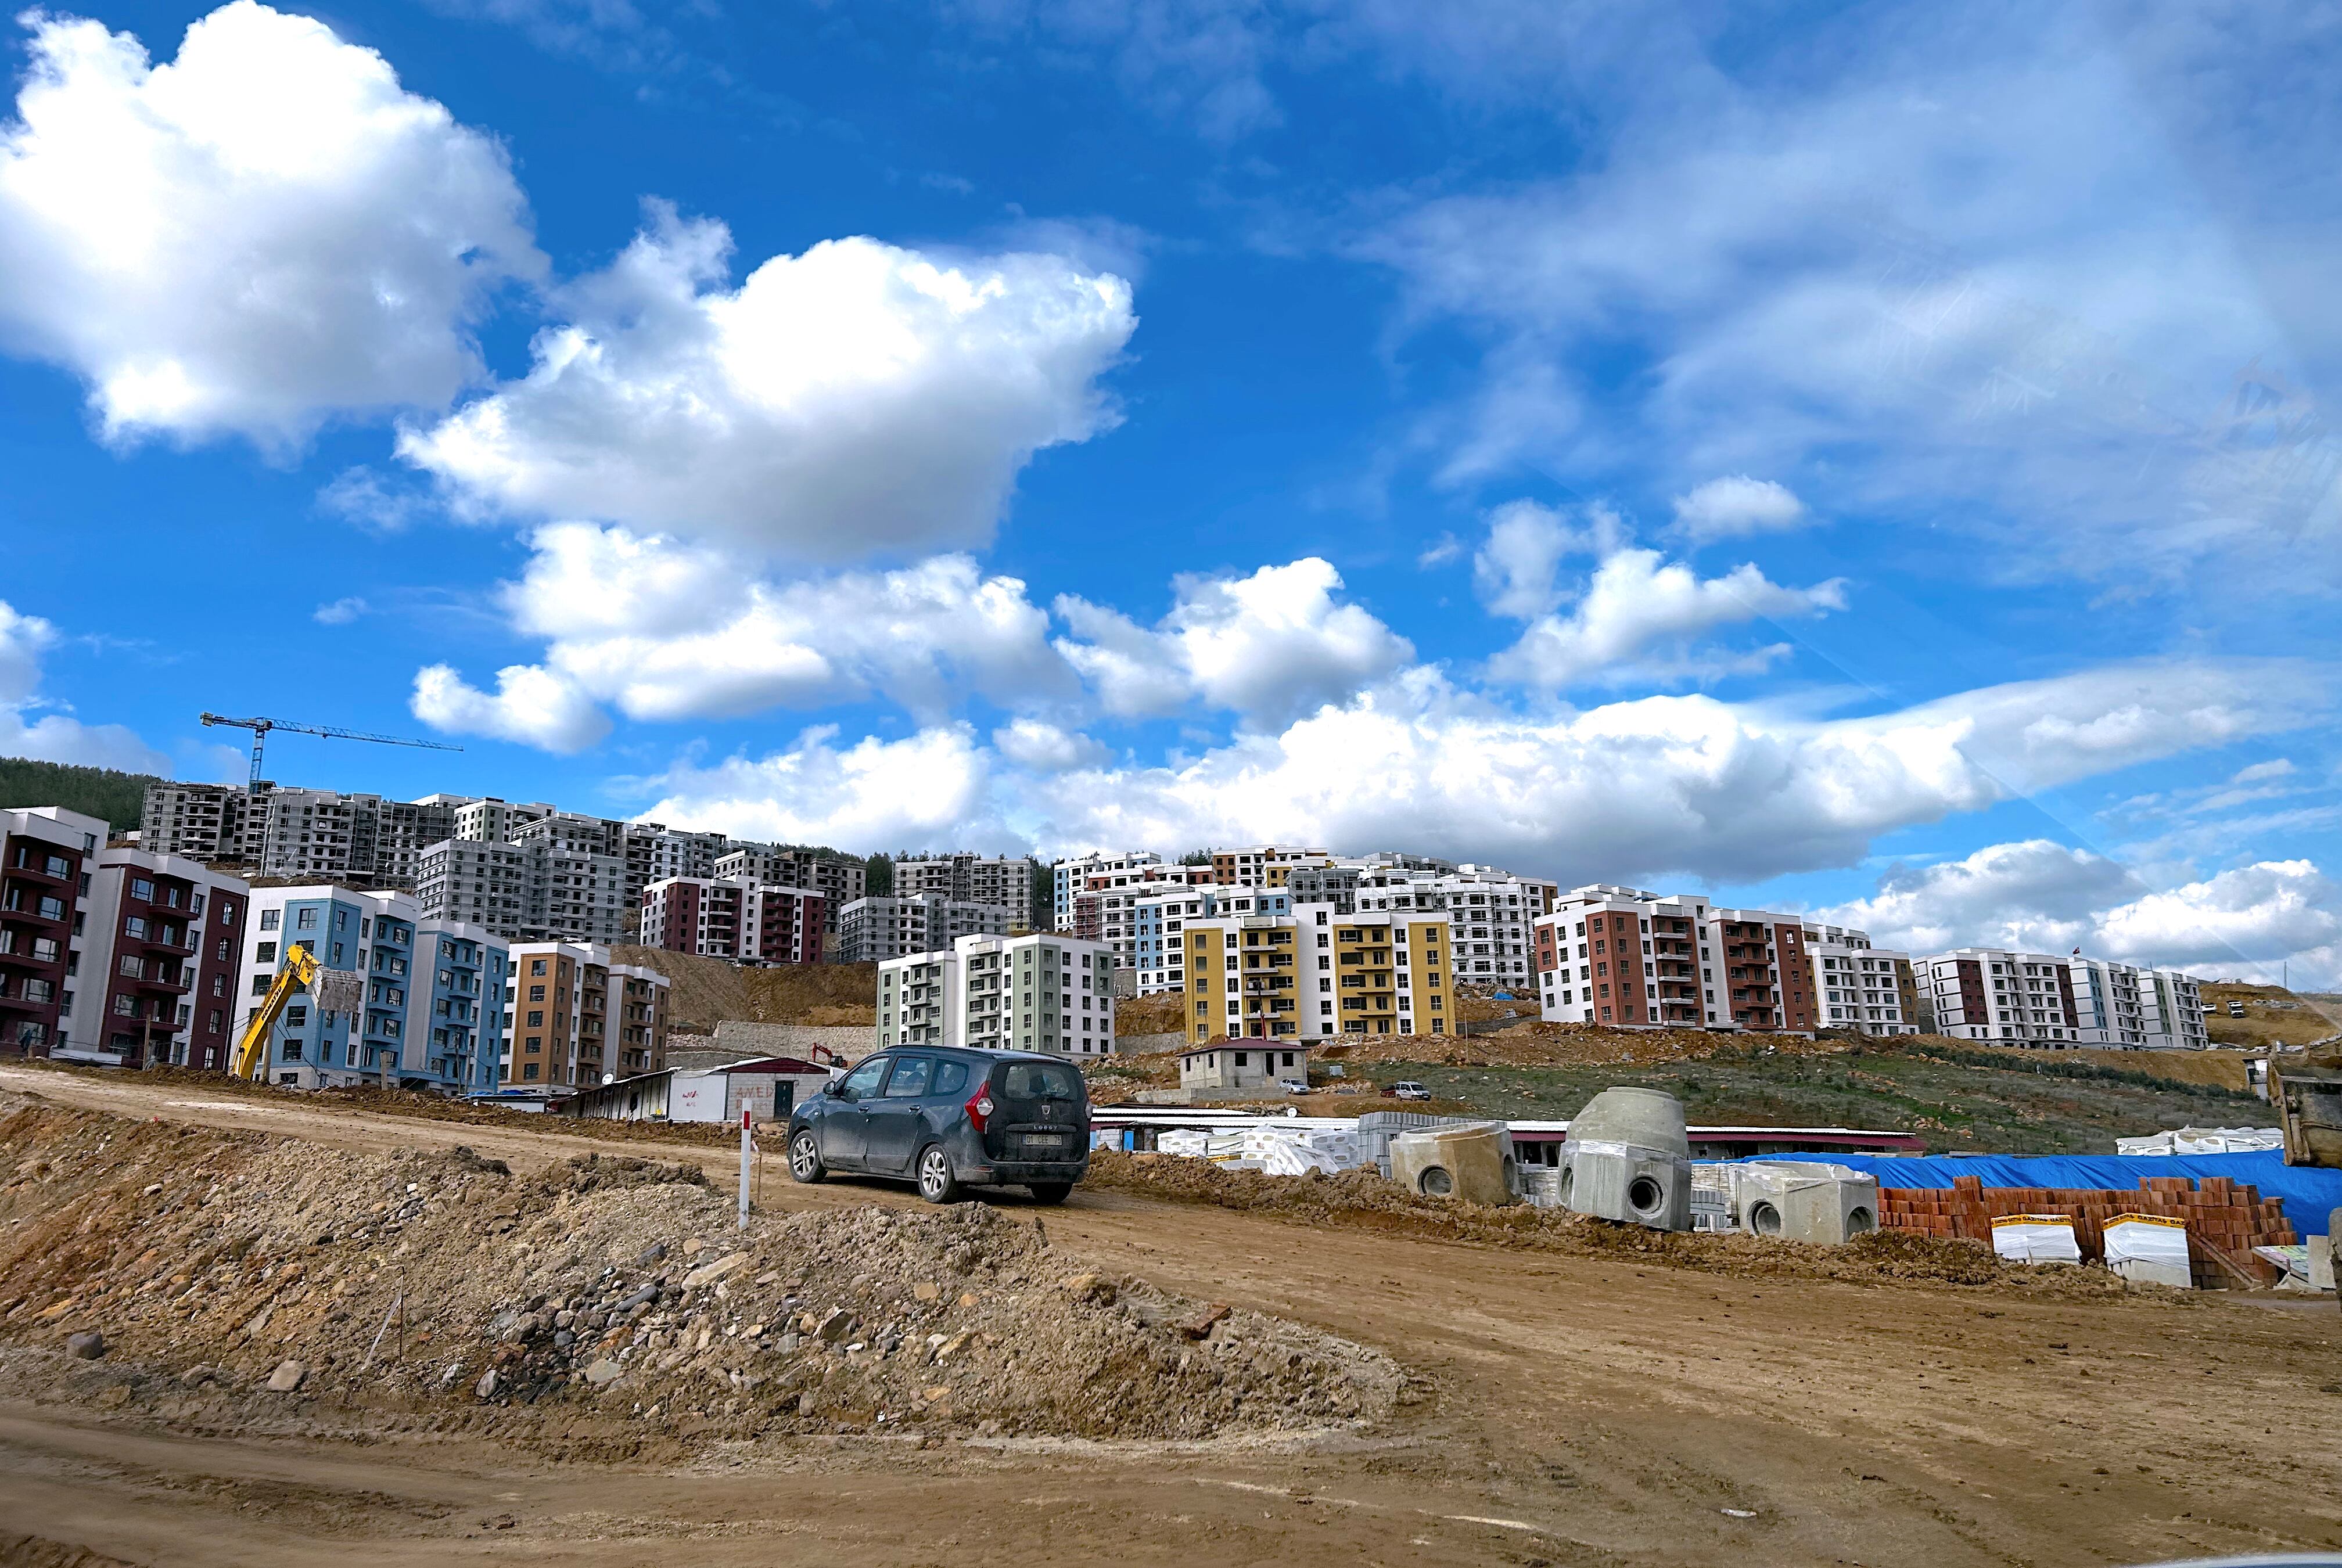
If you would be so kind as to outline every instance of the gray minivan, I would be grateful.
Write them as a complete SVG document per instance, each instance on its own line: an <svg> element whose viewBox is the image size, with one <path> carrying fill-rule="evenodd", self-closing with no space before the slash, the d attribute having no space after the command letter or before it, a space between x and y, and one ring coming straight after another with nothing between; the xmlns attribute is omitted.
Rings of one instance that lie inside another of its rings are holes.
<svg viewBox="0 0 2342 1568"><path fill-rule="evenodd" d="M798 1183L817 1183L831 1174L859 1174L913 1180L928 1203L948 1203L968 1185L1024 1184L1041 1203L1062 1203L1087 1170L1090 1134L1086 1082L1077 1068L1056 1057L1031 1053L939 1046L905 1046L874 1054L797 1106L790 1117L787 1143L790 1174Z"/></svg>

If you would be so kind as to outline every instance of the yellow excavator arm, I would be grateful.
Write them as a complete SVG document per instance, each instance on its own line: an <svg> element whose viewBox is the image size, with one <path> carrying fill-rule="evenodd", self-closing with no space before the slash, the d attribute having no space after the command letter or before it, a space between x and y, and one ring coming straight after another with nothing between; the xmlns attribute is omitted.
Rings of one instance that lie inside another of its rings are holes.
<svg viewBox="0 0 2342 1568"><path fill-rule="evenodd" d="M246 1079L260 1079L265 1074L267 1039L292 995L313 985L320 969L309 949L295 944L287 948L285 964L279 972L265 999L250 1016L231 1064L231 1075Z"/></svg>

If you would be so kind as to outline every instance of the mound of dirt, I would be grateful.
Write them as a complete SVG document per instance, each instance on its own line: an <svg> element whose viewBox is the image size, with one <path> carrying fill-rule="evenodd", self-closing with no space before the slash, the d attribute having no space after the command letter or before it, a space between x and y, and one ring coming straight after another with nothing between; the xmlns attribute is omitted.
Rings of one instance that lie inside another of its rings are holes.
<svg viewBox="0 0 2342 1568"><path fill-rule="evenodd" d="M1116 1004L1116 1033L1119 1037L1182 1032L1186 1024L1186 997L1184 993L1167 993L1118 999Z"/></svg>
<svg viewBox="0 0 2342 1568"><path fill-rule="evenodd" d="M596 1119L585 1124L561 1114L531 1112L412 1090L356 1086L302 1090L241 1080L220 1074L177 1067L154 1067L139 1070L137 1081L197 1091L206 1099L238 1099L279 1105L295 1104L307 1107L339 1107L369 1113L542 1134L588 1134L598 1141L736 1147L737 1128L715 1124ZM120 1082L121 1069L36 1059L24 1065L38 1070L73 1074L102 1082Z"/></svg>
<svg viewBox="0 0 2342 1568"><path fill-rule="evenodd" d="M876 967L875 964L826 964L750 968L717 959L636 945L613 946L616 962L651 967L668 977L670 1014L676 1024L695 1031L711 1031L724 1019L826 1026L864 1026L876 1024Z"/></svg>
<svg viewBox="0 0 2342 1568"><path fill-rule="evenodd" d="M1732 1233L1662 1233L1523 1204L1495 1208L1416 1195L1369 1169L1293 1178L1224 1169L1203 1159L1094 1152L1089 1183L1156 1198L1264 1213L1313 1225L1343 1224L1578 1256L1612 1256L1731 1275L1985 1287L2030 1295L2097 1298L2124 1295L2125 1283L2103 1270L2007 1264L1982 1243L1879 1232L1837 1248Z"/></svg>
<svg viewBox="0 0 2342 1568"><path fill-rule="evenodd" d="M487 1417L535 1406L571 1452L636 1453L646 1436L731 1438L848 1432L1186 1439L1375 1422L1388 1414L1406 1387L1402 1372L1382 1354L1281 1320L1184 1301L1136 1278L1106 1278L1052 1252L1041 1225L980 1204L916 1213L875 1207L756 1218L744 1233L697 1166L587 1155L525 1179L465 1151L386 1156L28 1104L1 1123L0 1339L66 1351L74 1334L101 1333L106 1362L264 1408L323 1400Z"/></svg>
<svg viewBox="0 0 2342 1568"><path fill-rule="evenodd" d="M836 1026L875 1026L876 1020L877 966L875 963L826 964L811 965L788 965L744 971L747 1011L732 1015L761 1022Z"/></svg>

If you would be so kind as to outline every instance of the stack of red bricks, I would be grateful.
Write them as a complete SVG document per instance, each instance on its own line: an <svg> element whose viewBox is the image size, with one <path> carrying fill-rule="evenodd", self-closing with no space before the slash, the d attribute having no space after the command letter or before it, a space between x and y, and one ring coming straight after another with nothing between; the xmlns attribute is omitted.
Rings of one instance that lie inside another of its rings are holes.
<svg viewBox="0 0 2342 1568"><path fill-rule="evenodd" d="M1936 1236L1990 1241L1993 1218L2021 1213L2064 1214L2073 1218L2077 1243L2086 1261L2104 1258L2103 1225L2122 1214L2150 1214L2185 1221L2201 1285L2237 1283L2237 1273L2261 1281L2275 1271L2251 1253L2255 1246L2292 1244L2297 1240L2277 1199L2262 1199L2256 1187L2222 1177L2144 1177L2136 1192L2107 1189L1985 1188L1978 1177L1961 1177L1951 1190L1881 1188L1881 1225Z"/></svg>

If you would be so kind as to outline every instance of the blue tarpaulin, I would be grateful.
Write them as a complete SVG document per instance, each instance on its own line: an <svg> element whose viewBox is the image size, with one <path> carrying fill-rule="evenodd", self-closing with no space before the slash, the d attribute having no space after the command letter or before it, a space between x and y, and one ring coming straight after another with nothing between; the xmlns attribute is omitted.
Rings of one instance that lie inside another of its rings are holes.
<svg viewBox="0 0 2342 1568"><path fill-rule="evenodd" d="M2277 1150L2255 1153L2180 1156L2055 1156L1893 1157L1835 1154L1795 1154L1754 1156L1759 1160L1817 1161L1843 1165L1877 1177L1883 1187L1950 1191L1958 1177L1977 1177L1987 1188L2002 1187L2136 1190L2140 1180L2150 1177L2224 1177L2256 1187L2263 1198L2281 1198L2288 1222L2297 1235L2327 1234L2329 1213L2342 1204L2342 1171L2286 1165Z"/></svg>

